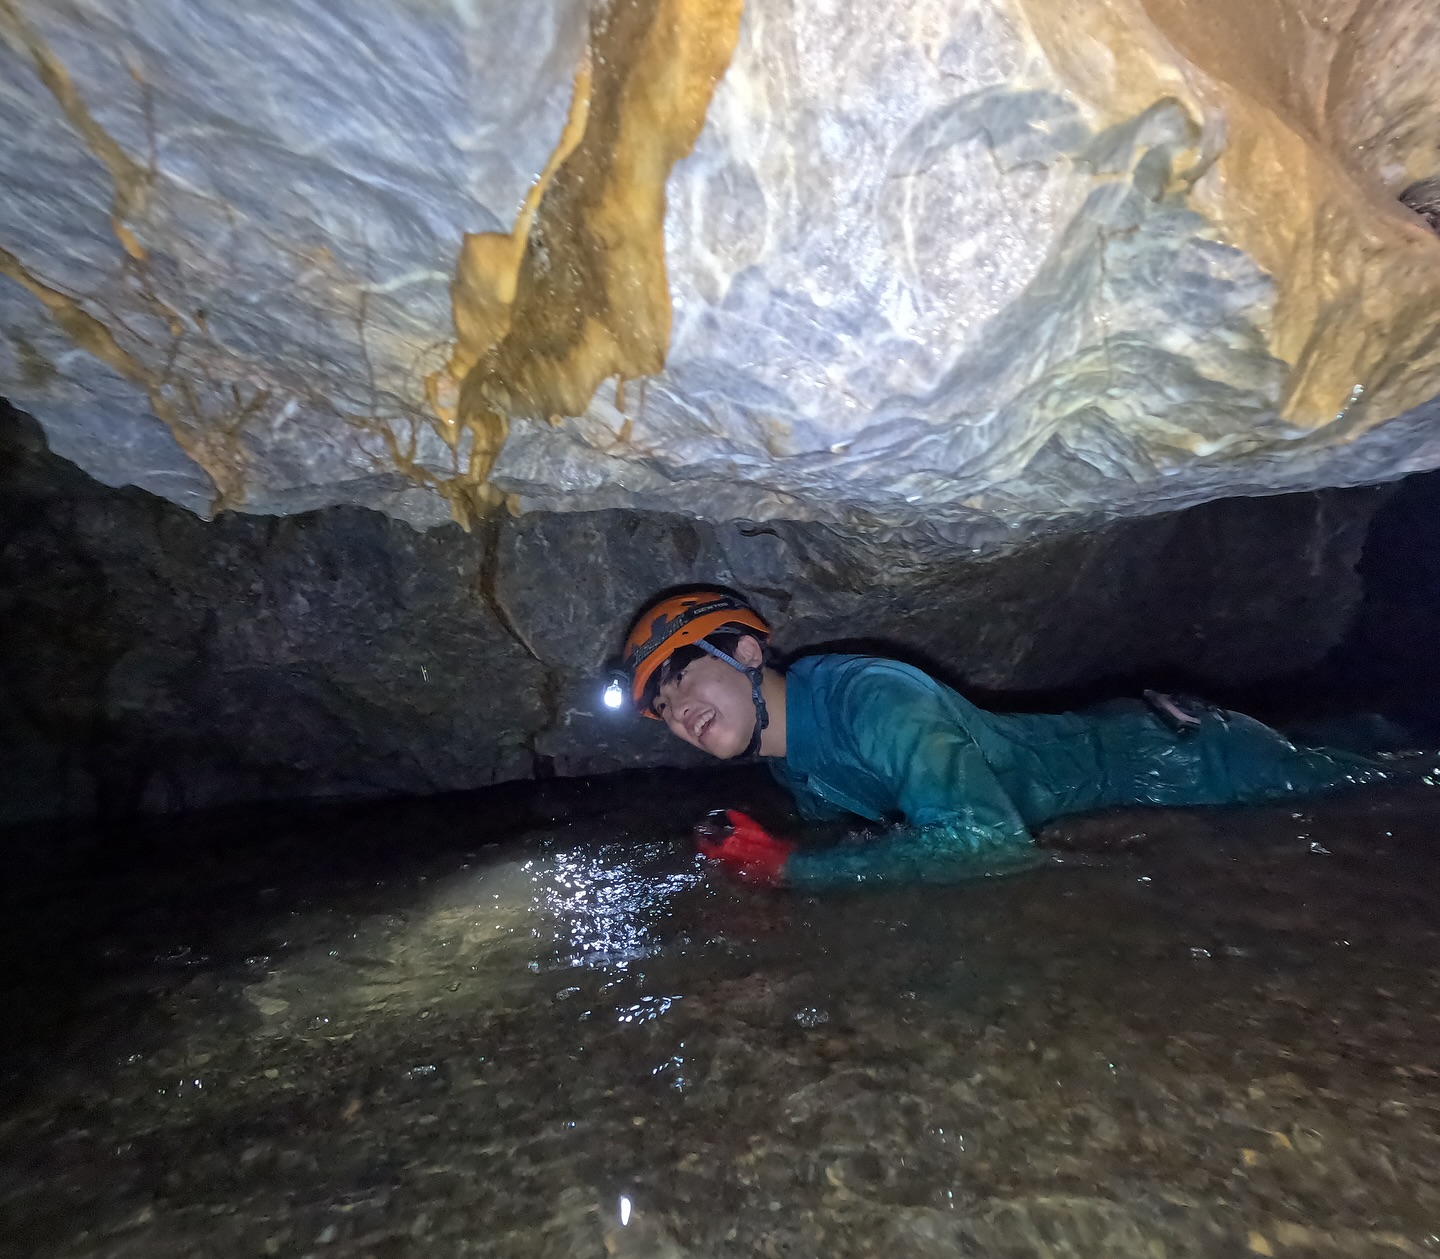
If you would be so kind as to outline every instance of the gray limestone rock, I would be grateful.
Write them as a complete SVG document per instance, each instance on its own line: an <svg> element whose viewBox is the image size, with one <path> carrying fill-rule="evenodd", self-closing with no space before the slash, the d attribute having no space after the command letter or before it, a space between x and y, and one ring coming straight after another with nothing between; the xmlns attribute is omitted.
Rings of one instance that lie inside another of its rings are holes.
<svg viewBox="0 0 1440 1259"><path fill-rule="evenodd" d="M453 474L456 458L422 418L423 376L445 361L451 329L449 287L464 232L508 229L563 124L584 35L583 0L504 0L486 5L370 0L337 7L319 3L115 5L96 0L40 5L0 4L0 243L36 281L57 291L108 328L127 363L128 381L83 349L55 350L52 317L34 293L0 273L0 392L36 413L58 447L103 481L138 484L208 514L216 490L156 418L156 398L239 472L222 505L285 514L337 502L364 502L423 525L449 519L443 502L401 475L386 436L417 440L416 462ZM73 82L76 98L67 102L40 70L56 65Z"/></svg>
<svg viewBox="0 0 1440 1259"><path fill-rule="evenodd" d="M440 488L484 476L528 511L642 509L707 519L812 521L878 530L927 526L959 547L997 549L1030 535L1178 508L1228 495L1360 484L1440 465L1439 352L1425 334L1440 296L1440 244L1396 198L1433 183L1439 37L1426 0L1384 0L1342 20L1342 6L1276 0L1277 35L1259 72L1227 20L1192 40L1193 6L1102 0L1075 8L1002 0L886 0L847 8L819 0L750 0L694 150L670 170L664 228L671 329L664 370L636 381L601 380L580 416L517 406L494 468L444 416L459 383L443 373L457 338L450 293L467 233L508 233L560 140L593 20L635 0L381 0L123 5L114 0L0 0L0 392L38 417L55 448L107 484L136 484L192 510L292 514L340 503L368 506L426 529L450 519Z"/></svg>

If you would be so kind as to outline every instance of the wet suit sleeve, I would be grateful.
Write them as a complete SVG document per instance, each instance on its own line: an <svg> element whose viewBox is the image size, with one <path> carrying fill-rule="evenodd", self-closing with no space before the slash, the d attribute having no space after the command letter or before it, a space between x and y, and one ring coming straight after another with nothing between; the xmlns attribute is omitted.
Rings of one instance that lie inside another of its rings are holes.
<svg viewBox="0 0 1440 1259"><path fill-rule="evenodd" d="M795 853L786 865L785 878L793 887L811 889L893 882L953 882L1016 871L1043 860L1016 808L982 755L980 746L943 689L923 675L909 671L875 669L850 686L833 716L858 763L887 786L906 822L870 842Z"/></svg>

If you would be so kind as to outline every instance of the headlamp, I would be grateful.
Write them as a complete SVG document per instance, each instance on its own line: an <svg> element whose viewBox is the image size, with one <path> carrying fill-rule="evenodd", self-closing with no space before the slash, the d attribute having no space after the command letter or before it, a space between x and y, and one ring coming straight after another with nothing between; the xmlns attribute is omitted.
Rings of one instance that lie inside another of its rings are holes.
<svg viewBox="0 0 1440 1259"><path fill-rule="evenodd" d="M624 706L626 691L626 678L621 672L615 672L607 679L602 692L602 700L605 707L612 711L618 711Z"/></svg>

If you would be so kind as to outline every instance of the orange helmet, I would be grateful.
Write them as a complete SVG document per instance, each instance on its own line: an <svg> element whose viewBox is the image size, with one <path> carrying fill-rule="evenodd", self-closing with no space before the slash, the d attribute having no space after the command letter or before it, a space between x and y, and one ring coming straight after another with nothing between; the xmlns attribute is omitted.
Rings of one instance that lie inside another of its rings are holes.
<svg viewBox="0 0 1440 1259"><path fill-rule="evenodd" d="M656 670L680 647L697 642L722 627L748 628L768 638L769 626L750 606L737 596L717 589L703 589L661 598L638 617L627 637L622 663L629 676L633 702L646 717L659 718L643 700L646 687Z"/></svg>

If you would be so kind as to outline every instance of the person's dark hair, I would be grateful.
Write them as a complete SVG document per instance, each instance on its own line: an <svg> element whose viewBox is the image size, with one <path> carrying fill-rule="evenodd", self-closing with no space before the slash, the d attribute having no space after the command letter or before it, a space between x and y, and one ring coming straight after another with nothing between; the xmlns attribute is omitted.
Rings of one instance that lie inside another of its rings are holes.
<svg viewBox="0 0 1440 1259"><path fill-rule="evenodd" d="M652 709L659 691L664 684L677 676L691 663L708 654L695 642L678 648L654 671L646 685L643 698L644 706ZM734 656L740 640L745 637L755 638L761 645L764 657L761 664L768 666L772 664L773 656L766 636L749 627L721 627L706 636L705 640L726 654Z"/></svg>

